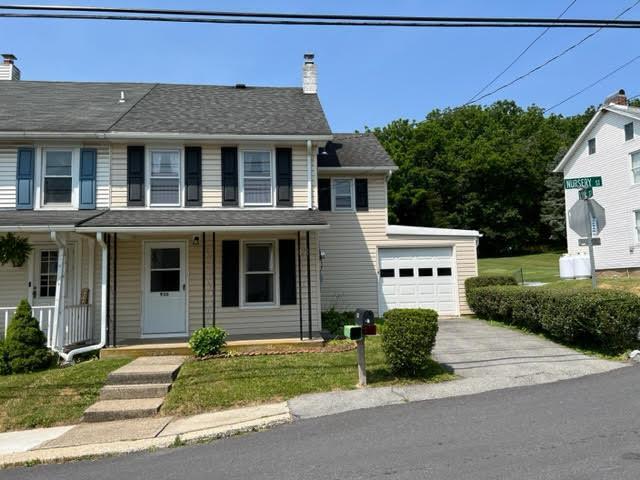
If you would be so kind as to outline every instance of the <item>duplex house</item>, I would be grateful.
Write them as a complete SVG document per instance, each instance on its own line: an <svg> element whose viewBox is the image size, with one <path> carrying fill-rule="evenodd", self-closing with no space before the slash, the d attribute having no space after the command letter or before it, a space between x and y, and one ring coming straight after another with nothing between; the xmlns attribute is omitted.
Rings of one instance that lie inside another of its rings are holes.
<svg viewBox="0 0 640 480"><path fill-rule="evenodd" d="M597 271L610 273L634 271L640 268L640 108L629 106L624 90L608 97L567 152L554 171L563 173L565 179L600 176L603 182L602 186L594 188L594 199L605 208L606 223L600 234L601 245L595 247L595 261ZM586 253L587 247L579 246L577 233L570 229L567 221L567 249L570 254ZM578 194L576 189L565 191L565 205L566 213L578 200Z"/></svg>
<svg viewBox="0 0 640 480"><path fill-rule="evenodd" d="M0 230L25 237L34 249L26 264L0 266L0 333L21 297L29 299L52 348L65 358L107 345L183 340L199 327L215 325L225 329L232 338L312 338L320 334L322 309L369 308L378 314L395 306L433 307L448 316L469 312L464 299L464 279L477 274L476 251L479 232L387 225L387 181L396 166L372 134L333 134L318 99L316 66L312 53L304 58L302 88L124 83L49 82L21 80L14 56L5 55L0 74Z"/></svg>

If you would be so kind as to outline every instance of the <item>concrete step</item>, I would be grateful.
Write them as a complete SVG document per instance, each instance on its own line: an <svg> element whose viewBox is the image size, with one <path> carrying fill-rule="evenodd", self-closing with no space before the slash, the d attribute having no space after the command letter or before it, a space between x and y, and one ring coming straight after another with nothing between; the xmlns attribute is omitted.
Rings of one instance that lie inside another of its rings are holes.
<svg viewBox="0 0 640 480"><path fill-rule="evenodd" d="M154 416L159 410L163 403L164 398L146 398L144 399L106 400L98 401L87 409L84 413L83 418L83 422L100 422L138 418Z"/></svg>
<svg viewBox="0 0 640 480"><path fill-rule="evenodd" d="M173 363L167 364L140 364L136 365L135 361L130 364L124 366L110 373L107 379L107 385L155 384L161 384L172 383L182 365Z"/></svg>
<svg viewBox="0 0 640 480"><path fill-rule="evenodd" d="M159 384L133 384L105 385L100 392L100 400L119 400L132 399L155 398L165 397L171 387L171 383L161 383Z"/></svg>

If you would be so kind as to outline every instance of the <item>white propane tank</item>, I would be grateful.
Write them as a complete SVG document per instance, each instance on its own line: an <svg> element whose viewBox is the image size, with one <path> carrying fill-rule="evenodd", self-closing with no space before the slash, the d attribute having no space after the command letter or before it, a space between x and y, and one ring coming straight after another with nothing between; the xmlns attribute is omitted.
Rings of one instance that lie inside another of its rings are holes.
<svg viewBox="0 0 640 480"><path fill-rule="evenodd" d="M573 263L575 278L580 279L590 278L591 274L591 270L590 265L589 256L584 254L580 254L573 257Z"/></svg>
<svg viewBox="0 0 640 480"><path fill-rule="evenodd" d="M559 260L559 264L560 278L564 280L574 279L575 277L573 258L574 257L568 254L563 254Z"/></svg>

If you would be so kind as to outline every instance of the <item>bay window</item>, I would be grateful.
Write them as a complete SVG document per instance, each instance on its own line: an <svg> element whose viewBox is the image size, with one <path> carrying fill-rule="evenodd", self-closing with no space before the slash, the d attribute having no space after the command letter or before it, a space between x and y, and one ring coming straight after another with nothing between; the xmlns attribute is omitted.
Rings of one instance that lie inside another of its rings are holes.
<svg viewBox="0 0 640 480"><path fill-rule="evenodd" d="M247 206L272 206L273 202L273 168L272 156L270 151L242 151L242 175L243 204Z"/></svg>
<svg viewBox="0 0 640 480"><path fill-rule="evenodd" d="M180 174L181 170L180 165L180 153L176 150L151 150L150 187L150 205L161 206L180 206L180 191L181 181Z"/></svg>
<svg viewBox="0 0 640 480"><path fill-rule="evenodd" d="M244 290L245 304L271 304L275 303L274 296L274 278L275 274L274 267L274 244L270 242L261 242L259 243L246 243L244 247Z"/></svg>
<svg viewBox="0 0 640 480"><path fill-rule="evenodd" d="M72 203L73 178L72 174L73 154L71 150L44 150L43 173L43 204L68 204Z"/></svg>

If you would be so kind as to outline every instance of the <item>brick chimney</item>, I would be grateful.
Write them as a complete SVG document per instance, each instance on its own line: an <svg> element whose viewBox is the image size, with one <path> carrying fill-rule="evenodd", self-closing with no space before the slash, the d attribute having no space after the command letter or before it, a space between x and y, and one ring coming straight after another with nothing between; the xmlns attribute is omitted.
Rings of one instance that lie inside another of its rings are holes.
<svg viewBox="0 0 640 480"><path fill-rule="evenodd" d="M20 80L20 70L16 67L14 62L18 59L12 54L6 53L2 55L3 61L0 65L0 80Z"/></svg>
<svg viewBox="0 0 640 480"><path fill-rule="evenodd" d="M317 72L316 65L314 62L314 53L305 53L304 56L303 72L302 81L303 93L308 94L317 94Z"/></svg>
<svg viewBox="0 0 640 480"><path fill-rule="evenodd" d="M607 105L612 105L628 106L628 100L624 89L620 89L619 91L615 93L610 95L605 99L604 104Z"/></svg>

